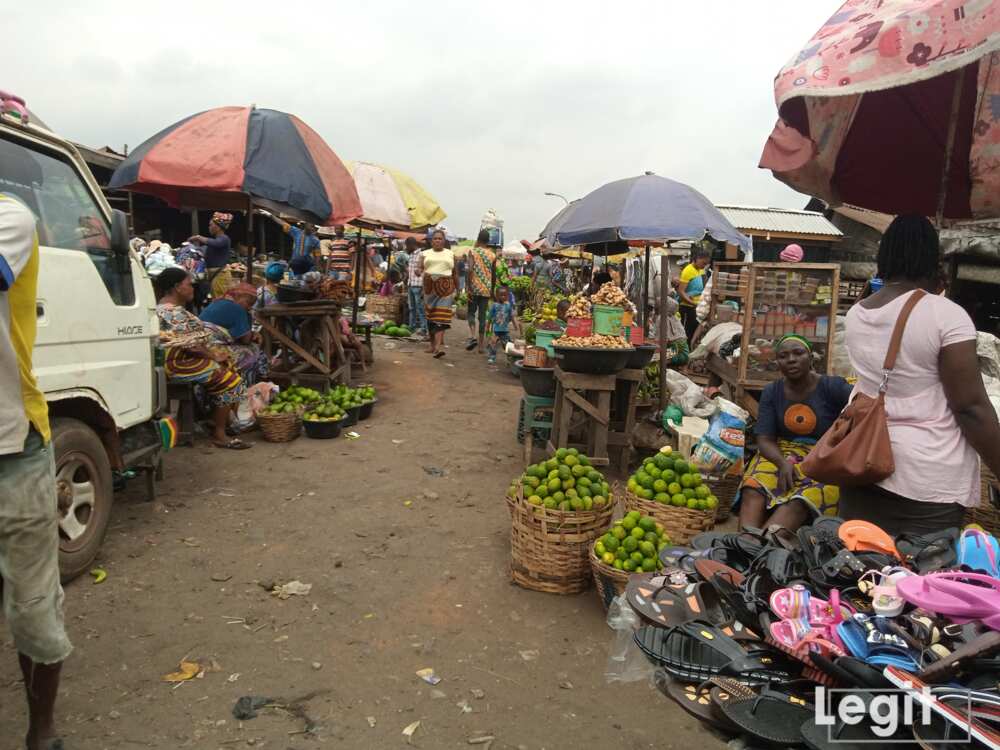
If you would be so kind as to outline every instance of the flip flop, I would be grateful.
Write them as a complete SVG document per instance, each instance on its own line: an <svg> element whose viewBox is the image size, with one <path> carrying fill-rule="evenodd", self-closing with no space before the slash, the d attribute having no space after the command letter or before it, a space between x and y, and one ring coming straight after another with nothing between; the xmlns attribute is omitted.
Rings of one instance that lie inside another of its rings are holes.
<svg viewBox="0 0 1000 750"><path fill-rule="evenodd" d="M659 669L654 673L653 683L661 693L670 698L687 713L705 723L729 733L737 733L741 730L728 719L711 697L712 685L711 681L698 685L686 684L674 679L665 670Z"/></svg>
<svg viewBox="0 0 1000 750"><path fill-rule="evenodd" d="M238 438L235 437L225 443L221 443L213 441L212 444L215 448L234 450L243 450L250 449L252 445L244 442Z"/></svg>
<svg viewBox="0 0 1000 750"><path fill-rule="evenodd" d="M447 354L443 351L439 351L435 353L434 352L433 356L435 359L439 359L445 356Z"/></svg>
<svg viewBox="0 0 1000 750"><path fill-rule="evenodd" d="M818 724L815 717L803 723L801 728L802 738L806 745L813 750L871 750L873 745L891 743L894 748L911 748L914 744L902 742L909 727L901 726L897 733L888 738L878 736L872 731L872 727L862 722L848 724L837 716L832 726ZM876 693L855 691L851 693L860 697L866 707L875 699ZM825 710L828 715L832 713L832 706L828 705Z"/></svg>
<svg viewBox="0 0 1000 750"><path fill-rule="evenodd" d="M1000 732L994 727L974 717L968 716L968 712L947 703L931 692L928 685L913 674L897 667L889 666L884 669L885 676L897 687L904 690L921 705L929 707L933 712L957 727L960 731L969 733L975 739L984 744L992 750L1000 750Z"/></svg>
<svg viewBox="0 0 1000 750"><path fill-rule="evenodd" d="M701 622L690 622L671 628L660 628L653 626L643 626L634 633L634 641L651 662L664 668L670 675L683 681L700 683L716 675L735 676L760 682L789 680L797 671L778 653L758 642L759 647L743 649L738 642L718 628Z"/></svg>
<svg viewBox="0 0 1000 750"><path fill-rule="evenodd" d="M998 558L1000 558L1000 544L995 537L978 528L967 528L961 534L956 544L956 556L958 565L971 571L977 571L994 577L998 577Z"/></svg>
<svg viewBox="0 0 1000 750"><path fill-rule="evenodd" d="M701 619L717 624L728 620L717 595L707 584L691 582L682 574L683 578L660 574L630 576L625 593L627 602L642 619L651 624L661 627L670 627L694 620Z"/></svg>
<svg viewBox="0 0 1000 750"><path fill-rule="evenodd" d="M801 727L808 720L815 717L815 708L812 703L812 694L789 685L778 686L771 684L762 686L756 695L750 698L734 696L720 705L721 710L730 721L740 727L742 731L754 738L785 747L802 743Z"/></svg>
<svg viewBox="0 0 1000 750"><path fill-rule="evenodd" d="M703 581L711 584L714 578L721 577L726 579L735 586L741 586L746 577L741 573L733 568L715 560L701 558L694 561L694 569Z"/></svg>
<svg viewBox="0 0 1000 750"><path fill-rule="evenodd" d="M973 620L982 620L984 624L996 630L1000 628L1000 580L984 574L959 572L947 573L937 573L905 578L897 582L897 590L905 600L921 608L937 614L945 615L956 622L961 623Z"/></svg>
<svg viewBox="0 0 1000 750"><path fill-rule="evenodd" d="M852 551L861 551L876 552L900 558L899 553L892 538L881 528L869 522L860 520L849 520L840 525L837 532L839 537L847 548Z"/></svg>

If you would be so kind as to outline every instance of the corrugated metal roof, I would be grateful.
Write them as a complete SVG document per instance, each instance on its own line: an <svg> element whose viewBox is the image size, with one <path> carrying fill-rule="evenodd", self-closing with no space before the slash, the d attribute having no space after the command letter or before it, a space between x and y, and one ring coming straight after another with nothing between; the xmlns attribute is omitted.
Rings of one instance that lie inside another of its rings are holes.
<svg viewBox="0 0 1000 750"><path fill-rule="evenodd" d="M779 232L791 234L830 237L842 237L843 233L820 213L807 211L789 209L731 206L718 205L718 209L733 226L742 231Z"/></svg>

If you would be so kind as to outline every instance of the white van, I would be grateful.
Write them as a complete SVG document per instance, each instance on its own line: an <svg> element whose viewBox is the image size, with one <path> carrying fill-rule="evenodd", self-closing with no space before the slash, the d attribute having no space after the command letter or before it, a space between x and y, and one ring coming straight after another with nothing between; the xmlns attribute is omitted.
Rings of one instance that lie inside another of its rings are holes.
<svg viewBox="0 0 1000 750"><path fill-rule="evenodd" d="M107 529L113 497L112 469L141 468L147 471L150 491L162 444L155 418L167 400L163 370L155 367L155 345L158 329L153 288L141 264L129 248L126 215L110 208L84 161L69 142L13 114L0 114L0 192L25 204L36 215L41 257L37 308L38 332L33 358L35 374L48 402L55 450L61 539L60 567L65 581L87 570L95 558Z"/></svg>

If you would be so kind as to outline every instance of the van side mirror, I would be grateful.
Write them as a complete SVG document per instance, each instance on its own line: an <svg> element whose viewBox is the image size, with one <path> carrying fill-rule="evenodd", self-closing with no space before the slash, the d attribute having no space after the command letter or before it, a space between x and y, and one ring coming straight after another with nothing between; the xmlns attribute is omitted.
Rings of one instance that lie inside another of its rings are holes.
<svg viewBox="0 0 1000 750"><path fill-rule="evenodd" d="M111 249L114 254L119 255L127 256L129 251L129 233L127 215L119 209L113 209L111 221Z"/></svg>

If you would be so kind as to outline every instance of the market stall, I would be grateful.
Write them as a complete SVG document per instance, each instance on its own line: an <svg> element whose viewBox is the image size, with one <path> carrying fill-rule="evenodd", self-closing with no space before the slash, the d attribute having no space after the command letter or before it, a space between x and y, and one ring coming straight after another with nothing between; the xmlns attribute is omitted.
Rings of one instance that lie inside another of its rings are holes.
<svg viewBox="0 0 1000 750"><path fill-rule="evenodd" d="M315 224L343 224L361 215L361 205L356 188L344 164L317 133L292 114L254 107L224 107L202 112L174 123L142 143L118 166L110 180L109 189L122 189L157 196L173 207L240 211L246 213L246 272L248 280L252 277L255 241L253 219L255 207Z"/></svg>
<svg viewBox="0 0 1000 750"><path fill-rule="evenodd" d="M742 327L737 353L727 357L714 353L709 354L706 366L731 388L734 399L755 415L759 391L778 376L773 343L785 334L799 334L813 345L814 366L817 372L832 374L834 365L834 339L840 296L839 266L835 264L777 263L742 263L717 262L712 280L708 323L710 327L720 323L738 323Z"/></svg>

